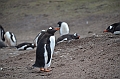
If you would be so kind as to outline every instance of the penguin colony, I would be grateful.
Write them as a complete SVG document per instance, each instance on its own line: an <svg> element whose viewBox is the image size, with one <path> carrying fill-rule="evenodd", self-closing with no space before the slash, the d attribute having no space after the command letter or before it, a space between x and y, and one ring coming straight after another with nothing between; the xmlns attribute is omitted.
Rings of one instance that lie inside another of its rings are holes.
<svg viewBox="0 0 120 79"><path fill-rule="evenodd" d="M17 45L17 40L15 34L9 31L4 32L6 31L4 29L0 24L0 48L7 47L14 47L19 50L23 50L34 49L35 47L36 46L32 43L27 43L25 42Z"/></svg>
<svg viewBox="0 0 120 79"><path fill-rule="evenodd" d="M36 46L36 59L34 65L33 63L33 67L37 67L41 70L39 71L48 72L52 70L50 69L49 68L51 64L52 56L54 52L54 50L56 43L60 43L61 42L66 41L70 42L72 40L79 39L80 37L77 33L71 34L70 35L69 28L69 27L67 23L65 22L57 22L58 26L56 28L50 27L46 30L41 30L41 32L37 35L33 41L33 43L24 42L17 45L17 40L15 34L14 34L11 32L7 31L5 32L3 27L0 24L0 48L5 47L14 47L18 49L19 50L25 50L34 49ZM108 32L112 33L116 35L120 34L120 22L116 23L115 23L109 26L108 27L107 29L102 32ZM61 36L57 38L57 40L55 39L55 35L54 35L57 30L59 30L60 35Z"/></svg>

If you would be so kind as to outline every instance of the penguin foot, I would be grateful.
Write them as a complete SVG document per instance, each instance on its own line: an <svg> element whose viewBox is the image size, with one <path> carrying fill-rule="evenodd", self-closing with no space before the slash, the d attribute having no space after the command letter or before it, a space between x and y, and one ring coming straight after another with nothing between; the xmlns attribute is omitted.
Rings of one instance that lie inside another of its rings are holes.
<svg viewBox="0 0 120 79"><path fill-rule="evenodd" d="M44 72L48 72L52 71L52 69L45 69Z"/></svg>
<svg viewBox="0 0 120 79"><path fill-rule="evenodd" d="M40 68L40 71L44 71L45 69L44 68Z"/></svg>
<svg viewBox="0 0 120 79"><path fill-rule="evenodd" d="M51 69L40 68L40 71L49 72L53 70Z"/></svg>

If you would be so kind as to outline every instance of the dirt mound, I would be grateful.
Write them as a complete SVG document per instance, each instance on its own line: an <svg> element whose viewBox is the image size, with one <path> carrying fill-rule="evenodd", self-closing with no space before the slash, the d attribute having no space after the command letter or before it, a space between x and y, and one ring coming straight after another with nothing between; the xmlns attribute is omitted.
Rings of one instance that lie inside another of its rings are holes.
<svg viewBox="0 0 120 79"><path fill-rule="evenodd" d="M56 46L52 61L52 66L51 64L52 71L47 73L39 72L38 73L39 69L35 68L33 70L32 65L34 64L35 60L35 50L27 51L23 51L26 53L20 55L3 60L0 61L0 69L1 67L0 74L0 78L3 79L34 79L32 78L37 79L43 78L46 79L68 79L80 79L78 78L85 79L119 79L120 77L119 71L120 63L119 65L120 59L120 52L119 54L120 48L120 36L118 35L114 35L106 33L107 34L103 34L95 35L91 37L84 38L77 40L75 40L70 42L66 42L60 43L57 45Z"/></svg>

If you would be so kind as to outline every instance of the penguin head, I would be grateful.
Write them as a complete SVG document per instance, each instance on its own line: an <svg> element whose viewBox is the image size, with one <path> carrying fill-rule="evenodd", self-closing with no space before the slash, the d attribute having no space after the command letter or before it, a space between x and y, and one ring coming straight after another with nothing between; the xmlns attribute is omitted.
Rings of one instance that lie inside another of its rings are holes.
<svg viewBox="0 0 120 79"><path fill-rule="evenodd" d="M36 44L30 43L26 45L33 48L37 47L34 45Z"/></svg>
<svg viewBox="0 0 120 79"><path fill-rule="evenodd" d="M76 33L74 33L73 38L75 39L79 39L81 37Z"/></svg>
<svg viewBox="0 0 120 79"><path fill-rule="evenodd" d="M60 21L57 23L59 28L60 27L61 27L62 22Z"/></svg>
<svg viewBox="0 0 120 79"><path fill-rule="evenodd" d="M111 33L114 33L115 31L117 31L116 27L119 25L120 25L120 22L119 23L115 23L109 26L108 27L106 30L104 30L103 32L111 32ZM118 30L119 30L119 29Z"/></svg>
<svg viewBox="0 0 120 79"><path fill-rule="evenodd" d="M32 44L32 47L36 47L35 44Z"/></svg>
<svg viewBox="0 0 120 79"><path fill-rule="evenodd" d="M60 29L58 28L49 27L47 31L48 33L54 35L54 33L58 30Z"/></svg>
<svg viewBox="0 0 120 79"><path fill-rule="evenodd" d="M102 32L109 32L113 33L115 28L114 26L110 26L105 30Z"/></svg>
<svg viewBox="0 0 120 79"><path fill-rule="evenodd" d="M69 25L65 22L58 21L60 22L56 23L58 24L58 27L67 26Z"/></svg>

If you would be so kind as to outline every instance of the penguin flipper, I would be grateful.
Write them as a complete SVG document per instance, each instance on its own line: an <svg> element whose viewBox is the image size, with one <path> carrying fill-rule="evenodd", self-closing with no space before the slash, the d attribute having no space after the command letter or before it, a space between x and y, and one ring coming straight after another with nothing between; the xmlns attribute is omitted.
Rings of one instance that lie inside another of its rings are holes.
<svg viewBox="0 0 120 79"><path fill-rule="evenodd" d="M51 57L51 51L50 44L47 44L46 47L47 52L48 56L48 58L47 65L50 61Z"/></svg>

